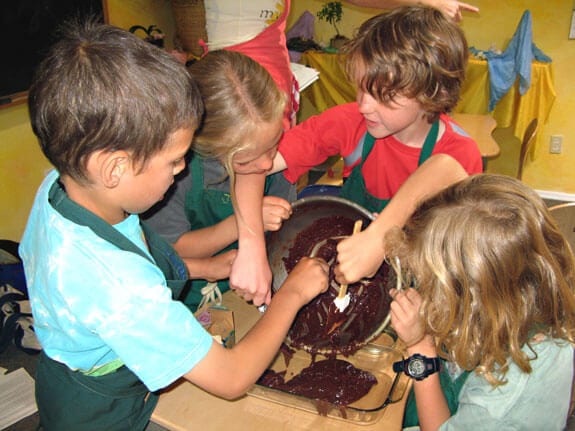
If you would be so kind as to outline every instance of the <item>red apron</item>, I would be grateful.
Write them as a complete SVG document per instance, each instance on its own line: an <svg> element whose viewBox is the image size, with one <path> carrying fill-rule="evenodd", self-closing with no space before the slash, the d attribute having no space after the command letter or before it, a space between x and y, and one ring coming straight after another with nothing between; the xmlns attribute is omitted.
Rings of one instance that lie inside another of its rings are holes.
<svg viewBox="0 0 575 431"><path fill-rule="evenodd" d="M299 107L299 93L296 80L291 72L289 54L287 49L285 31L287 18L289 14L290 4L290 0L285 0L285 7L283 13L279 16L277 20L252 39L245 42L227 47L225 49L242 53L250 57L265 67L272 76L278 87L289 96L284 117L284 130L290 128L291 124L291 119Z"/></svg>

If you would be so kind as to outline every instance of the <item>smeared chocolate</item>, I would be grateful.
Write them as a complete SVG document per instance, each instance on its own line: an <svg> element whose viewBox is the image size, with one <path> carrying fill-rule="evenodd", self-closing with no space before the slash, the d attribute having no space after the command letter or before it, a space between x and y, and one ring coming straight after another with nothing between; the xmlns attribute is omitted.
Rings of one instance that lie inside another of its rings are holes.
<svg viewBox="0 0 575 431"><path fill-rule="evenodd" d="M328 359L313 363L287 382L285 380L285 371L277 373L271 370L266 371L259 380L258 384L315 400L320 414L327 415L329 404L337 406L344 407L364 397L378 381L373 374L355 367L348 361L337 359Z"/></svg>
<svg viewBox="0 0 575 431"><path fill-rule="evenodd" d="M330 287L328 291L318 296L300 310L288 334L288 342L293 347L307 350L311 353L326 352L334 356L338 353L349 355L360 349L384 320L388 313L391 300L387 288L389 269L388 264L383 264L374 278L350 284L347 291L350 296L350 305L341 313L334 304L334 300L338 294L339 287L335 281L333 270L336 260L338 240L329 239L315 254L330 263ZM349 235L353 228L354 220L339 216L329 216L317 220L308 227L299 233L284 262L288 274L301 258L308 255L317 243L327 238Z"/></svg>

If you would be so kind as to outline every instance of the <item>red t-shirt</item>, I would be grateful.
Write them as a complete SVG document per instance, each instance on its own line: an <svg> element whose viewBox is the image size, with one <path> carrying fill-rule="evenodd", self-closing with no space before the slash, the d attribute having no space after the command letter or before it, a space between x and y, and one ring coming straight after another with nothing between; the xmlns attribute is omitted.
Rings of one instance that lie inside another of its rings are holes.
<svg viewBox="0 0 575 431"><path fill-rule="evenodd" d="M358 112L357 103L353 102L331 108L316 116L310 118L284 134L279 146L279 151L285 160L288 167L284 173L287 179L293 183L311 168L322 163L330 156L339 155L346 157L353 153L361 139L367 130L363 116ZM406 146L392 136L381 139L377 139L371 152L364 164L362 170L367 189L371 194L380 199L391 199L399 188L417 168L421 149ZM432 154L447 154L457 160L468 174L482 173L482 159L477 144L448 115L441 115L440 119L445 125L445 131L442 136L436 143ZM344 178L361 159L360 154L355 163L344 168Z"/></svg>

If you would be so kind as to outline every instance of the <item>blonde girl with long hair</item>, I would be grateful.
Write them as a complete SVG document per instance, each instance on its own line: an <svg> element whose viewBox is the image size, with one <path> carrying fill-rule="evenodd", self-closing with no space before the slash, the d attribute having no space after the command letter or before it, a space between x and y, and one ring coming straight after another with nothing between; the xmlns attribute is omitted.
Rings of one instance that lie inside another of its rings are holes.
<svg viewBox="0 0 575 431"><path fill-rule="evenodd" d="M174 190L148 218L148 222L171 243L186 263L193 279L192 287L183 301L194 310L202 300L202 288L208 282L218 281L218 288L222 293L232 286L245 299L257 305L269 303L271 275L261 232L278 229L291 212L290 201L295 198L295 188L284 179L281 173L265 179L266 196L262 207L234 209L238 202L236 191L242 178L248 176L263 177L271 168L283 130L282 119L287 97L276 86L271 76L260 64L243 54L225 50L211 52L187 68L200 89L205 108L205 115L193 142L187 173L176 181ZM241 288L228 279L234 268L238 277L256 279L260 276L260 281ZM243 196L257 190L250 187L238 193ZM259 223L248 225L244 220L259 219ZM258 217L248 214L252 211L257 212Z"/></svg>
<svg viewBox="0 0 575 431"><path fill-rule="evenodd" d="M407 347L408 361L395 366L414 378L415 405L408 406L405 425L416 425L415 412L422 430L446 430L457 429L480 430L563 430L568 413L573 375L573 345L575 334L575 260L568 244L539 196L521 181L505 176L481 174L462 180L422 203L401 231L397 230L385 237L390 259L397 257L412 279L414 287L393 293L392 325ZM418 359L431 367L419 376L412 372Z"/></svg>

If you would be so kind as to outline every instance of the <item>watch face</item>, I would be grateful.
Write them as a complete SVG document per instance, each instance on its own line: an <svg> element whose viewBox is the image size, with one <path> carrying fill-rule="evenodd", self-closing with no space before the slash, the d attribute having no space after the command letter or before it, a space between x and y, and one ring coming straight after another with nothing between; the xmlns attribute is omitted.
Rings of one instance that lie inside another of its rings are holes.
<svg viewBox="0 0 575 431"><path fill-rule="evenodd" d="M415 358L408 362L408 371L411 376L416 377L421 376L425 374L425 365L423 360L418 358Z"/></svg>

